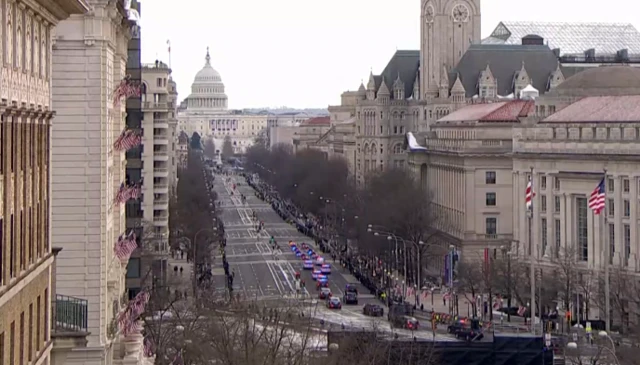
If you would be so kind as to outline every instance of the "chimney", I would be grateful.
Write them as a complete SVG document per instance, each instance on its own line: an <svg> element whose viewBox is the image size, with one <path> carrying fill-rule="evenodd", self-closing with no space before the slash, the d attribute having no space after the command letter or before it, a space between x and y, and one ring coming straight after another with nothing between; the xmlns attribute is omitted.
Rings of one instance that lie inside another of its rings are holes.
<svg viewBox="0 0 640 365"><path fill-rule="evenodd" d="M544 38L538 35L532 34L530 34L525 36L521 39L522 45L544 45Z"/></svg>

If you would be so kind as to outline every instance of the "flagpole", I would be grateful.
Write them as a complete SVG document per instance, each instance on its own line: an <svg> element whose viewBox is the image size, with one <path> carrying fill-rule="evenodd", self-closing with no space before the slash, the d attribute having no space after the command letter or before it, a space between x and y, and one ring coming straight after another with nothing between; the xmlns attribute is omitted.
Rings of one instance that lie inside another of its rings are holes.
<svg viewBox="0 0 640 365"><path fill-rule="evenodd" d="M607 214L607 204L608 200L607 189L607 170L604 168L603 181L603 185L605 197L604 207L602 213L602 226L601 231L603 250L606 254L604 258L604 270L605 312L605 321L606 319L605 328L608 334L610 332L610 324L611 320L610 315L610 278L609 278L611 251L611 243L606 243L606 238Z"/></svg>
<svg viewBox="0 0 640 365"><path fill-rule="evenodd" d="M530 167L531 196L531 202L529 210L529 230L528 234L529 244L530 266L530 284L531 288L530 315L530 324L532 333L535 334L535 321L536 297L535 299L536 291L535 266L534 261L533 229L534 196L535 196L534 175L534 171L533 167Z"/></svg>
<svg viewBox="0 0 640 365"><path fill-rule="evenodd" d="M168 64L170 70L171 68L171 47L170 40L167 40L168 52Z"/></svg>

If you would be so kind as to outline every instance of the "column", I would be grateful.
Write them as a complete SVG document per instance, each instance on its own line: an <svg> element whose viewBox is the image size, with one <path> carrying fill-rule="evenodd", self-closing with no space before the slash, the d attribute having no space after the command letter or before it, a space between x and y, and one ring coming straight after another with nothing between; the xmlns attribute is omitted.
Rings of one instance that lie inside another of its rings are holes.
<svg viewBox="0 0 640 365"><path fill-rule="evenodd" d="M531 254L535 259L540 258L541 251L542 247L541 236L541 229L540 210L539 203L540 205L539 178L540 174L535 170L534 170L532 178L533 189L535 193L534 197L532 199L533 203L532 220L531 250ZM523 200L525 195L523 194Z"/></svg>
<svg viewBox="0 0 640 365"><path fill-rule="evenodd" d="M569 226L567 220L568 219L567 214L567 194L564 192L560 198L561 203L560 206L560 214L558 218L560 221L560 230L561 228L560 237L560 247L558 247L559 251L557 254L562 255L571 252L567 242L567 230ZM554 230L554 247L555 245L555 232ZM555 222L553 226L555 228Z"/></svg>
<svg viewBox="0 0 640 365"><path fill-rule="evenodd" d="M638 230L638 225L634 223L638 221L639 210L638 212L640 203L638 202L639 194L638 187L640 183L640 176L630 176L630 192L629 194L631 202L630 227L630 236L631 240L630 244L629 267L636 272L640 269L638 266L638 251L640 242L640 238Z"/></svg>
<svg viewBox="0 0 640 365"><path fill-rule="evenodd" d="M624 252L623 241L622 218L624 210L624 204L622 194L622 182L623 176L617 175L613 177L614 183L614 191L613 195L615 208L613 219L609 219L609 223L614 223L614 245L613 266L621 266L622 254ZM609 242L608 231L608 226L607 229L607 242ZM610 249L607 245L607 250L611 250Z"/></svg>

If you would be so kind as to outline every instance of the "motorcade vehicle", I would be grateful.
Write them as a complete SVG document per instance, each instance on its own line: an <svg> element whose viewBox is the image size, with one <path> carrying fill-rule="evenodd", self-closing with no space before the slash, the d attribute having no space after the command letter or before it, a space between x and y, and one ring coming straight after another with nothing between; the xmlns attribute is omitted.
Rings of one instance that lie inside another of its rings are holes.
<svg viewBox="0 0 640 365"><path fill-rule="evenodd" d="M317 280L318 275L322 275L321 274L320 270L315 269L313 270L311 275L313 280Z"/></svg>
<svg viewBox="0 0 640 365"><path fill-rule="evenodd" d="M320 269L323 274L331 274L331 265L329 264L323 264Z"/></svg>
<svg viewBox="0 0 640 365"><path fill-rule="evenodd" d="M308 259L303 262L303 269L306 270L312 270L314 268L313 261Z"/></svg>
<svg viewBox="0 0 640 365"><path fill-rule="evenodd" d="M353 304L353 305L357 305L358 303L358 297L357 293L351 292L345 292L343 298L344 303L348 305Z"/></svg>
<svg viewBox="0 0 640 365"><path fill-rule="evenodd" d="M325 300L332 296L331 290L328 288L324 287L322 288L321 288L318 294L318 298L324 300Z"/></svg>
<svg viewBox="0 0 640 365"><path fill-rule="evenodd" d="M332 309L340 309L342 308L342 304L340 300L340 298L332 296L328 299L327 300L326 304L327 308Z"/></svg>
<svg viewBox="0 0 640 365"><path fill-rule="evenodd" d="M363 314L367 316L378 317L382 317L384 314L384 308L379 305L375 304L366 304L363 308Z"/></svg>

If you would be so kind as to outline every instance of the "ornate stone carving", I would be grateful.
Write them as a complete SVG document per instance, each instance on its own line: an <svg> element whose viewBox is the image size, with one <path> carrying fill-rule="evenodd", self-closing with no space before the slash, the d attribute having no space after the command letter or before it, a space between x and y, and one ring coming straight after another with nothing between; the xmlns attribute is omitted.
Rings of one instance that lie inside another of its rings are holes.
<svg viewBox="0 0 640 365"><path fill-rule="evenodd" d="M12 24L14 3L10 1L7 1L5 11L6 16L5 31L5 35L6 53L5 62L8 64L13 64L13 22Z"/></svg>
<svg viewBox="0 0 640 365"><path fill-rule="evenodd" d="M42 22L40 28L40 40L41 44L40 59L40 78L47 78L47 73L46 69L48 56L49 56L47 48L48 26L47 22Z"/></svg>
<svg viewBox="0 0 640 365"><path fill-rule="evenodd" d="M39 79L40 62L39 64L40 54L40 46L39 48L40 40L40 26L42 18L40 16L36 16L36 17L33 21L33 74Z"/></svg>
<svg viewBox="0 0 640 365"><path fill-rule="evenodd" d="M14 8L16 21L15 28L16 26L15 35L15 42L16 46L15 53L15 67L21 69L23 66L23 39L24 41L23 32L23 24L24 8L25 10L24 4L18 2L18 7ZM22 99L22 95L20 95L20 99Z"/></svg>
<svg viewBox="0 0 640 365"><path fill-rule="evenodd" d="M24 67L28 74L32 69L31 65L32 59L32 17L33 13L29 9L25 17L25 28L24 32L25 36L25 60Z"/></svg>

